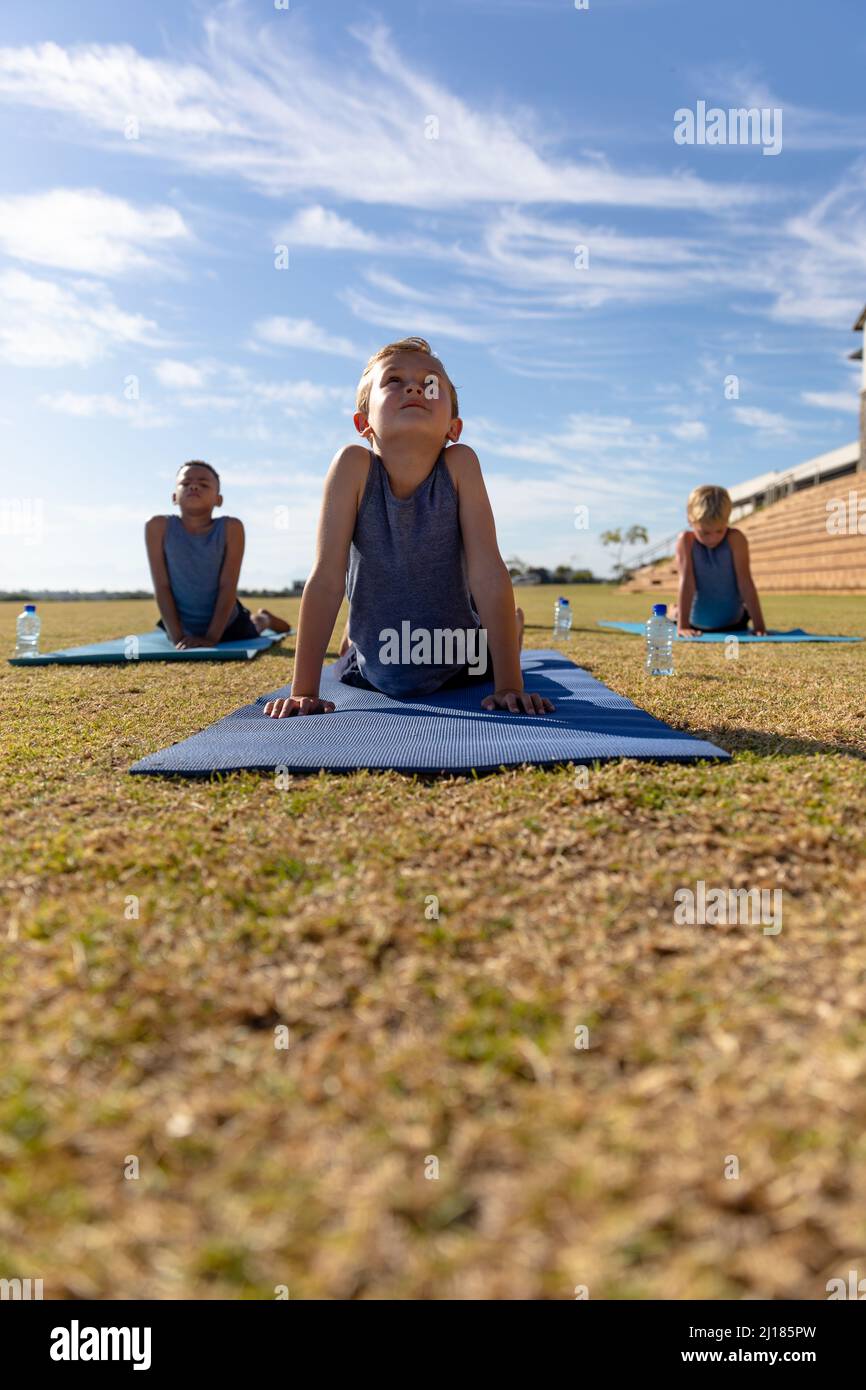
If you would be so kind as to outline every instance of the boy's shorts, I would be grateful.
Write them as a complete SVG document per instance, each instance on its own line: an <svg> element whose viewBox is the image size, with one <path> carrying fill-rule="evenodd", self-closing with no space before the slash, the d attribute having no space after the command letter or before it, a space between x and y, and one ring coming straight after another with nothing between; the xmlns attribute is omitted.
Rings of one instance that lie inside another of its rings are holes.
<svg viewBox="0 0 866 1390"><path fill-rule="evenodd" d="M357 660L357 648L351 642L346 652L338 659L333 668L333 674L346 684L359 688L374 690L378 689L360 673ZM438 690L482 684L489 684L491 679L489 672L483 674L471 673L466 665L449 677Z"/></svg>
<svg viewBox="0 0 866 1390"><path fill-rule="evenodd" d="M239 641L259 636L259 632L252 620L250 612L245 606L238 601L238 613L226 628L218 642ZM165 631L165 624L160 617L157 622L157 626Z"/></svg>
<svg viewBox="0 0 866 1390"><path fill-rule="evenodd" d="M731 632L733 633L747 630L750 622L749 612L745 610L740 620L727 626L715 628L706 628L700 627L696 624L690 624L696 631L705 633L726 632Z"/></svg>

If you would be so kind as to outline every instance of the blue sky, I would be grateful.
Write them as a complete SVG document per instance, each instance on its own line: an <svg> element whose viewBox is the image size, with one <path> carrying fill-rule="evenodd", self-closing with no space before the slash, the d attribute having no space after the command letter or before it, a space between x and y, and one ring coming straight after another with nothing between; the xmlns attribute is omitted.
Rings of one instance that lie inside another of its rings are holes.
<svg viewBox="0 0 866 1390"><path fill-rule="evenodd" d="M183 459L204 457L222 472L225 509L247 525L243 584L283 585L309 571L323 477L336 449L354 441L354 390L368 355L406 333L427 336L459 389L465 441L479 452L504 556L609 569L599 532L639 521L660 539L680 526L686 493L699 482L732 484L856 439L859 370L846 356L858 343L850 328L866 300L866 33L860 0L731 0L720 6L673 0L517 0L402 0L395 2L242 0L226 4L42 2L4 10L0 32L0 501L31 505L40 525L0 546L0 587L129 587L149 584L141 527L151 513L169 511L173 476ZM782 110L782 151L766 156L759 145L675 143L675 111L717 106ZM574 530L574 507L589 507L589 530ZM276 269L274 247L288 247L288 269ZM726 398L724 380L736 375L740 397Z"/></svg>

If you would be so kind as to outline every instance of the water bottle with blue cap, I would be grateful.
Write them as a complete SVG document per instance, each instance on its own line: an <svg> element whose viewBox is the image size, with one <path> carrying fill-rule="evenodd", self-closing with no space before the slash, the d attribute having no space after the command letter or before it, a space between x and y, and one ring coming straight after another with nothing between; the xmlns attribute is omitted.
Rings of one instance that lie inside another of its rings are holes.
<svg viewBox="0 0 866 1390"><path fill-rule="evenodd" d="M570 632L572 624L572 611L568 599L561 596L555 601L554 610L554 618L553 629L554 635L566 635Z"/></svg>
<svg viewBox="0 0 866 1390"><path fill-rule="evenodd" d="M16 642L15 657L37 655L40 630L40 620L37 614L35 604L26 604L24 610L18 616L16 624Z"/></svg>
<svg viewBox="0 0 866 1390"><path fill-rule="evenodd" d="M674 675L673 656L673 640L675 625L667 616L667 604L655 604L646 626L646 671L652 675Z"/></svg>

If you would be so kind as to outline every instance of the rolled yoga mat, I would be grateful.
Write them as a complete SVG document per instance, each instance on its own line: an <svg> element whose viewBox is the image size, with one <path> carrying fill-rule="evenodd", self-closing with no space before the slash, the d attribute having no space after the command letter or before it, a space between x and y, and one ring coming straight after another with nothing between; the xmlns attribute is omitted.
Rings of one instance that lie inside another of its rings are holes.
<svg viewBox="0 0 866 1390"><path fill-rule="evenodd" d="M735 637L741 642L761 643L816 642L847 643L858 642L864 639L857 636L836 636L810 633L802 629L793 629L786 631L768 630L767 636L758 636L750 631L718 632L705 632L698 638L681 637L675 633L673 640L697 644L726 641L729 637ZM645 635L646 623L636 622L612 621L598 620L598 626L616 629L630 634Z"/></svg>
<svg viewBox="0 0 866 1390"><path fill-rule="evenodd" d="M525 687L554 701L556 712L532 716L482 710L479 702L494 689L492 683L443 690L432 695L396 700L384 694L342 684L329 666L323 670L319 696L336 704L334 713L274 719L262 714L266 701L291 694L288 685L231 714L205 730L136 763L129 771L138 774L205 776L239 770L309 772L326 769L341 773L364 769L455 774L531 764L539 766L630 758L677 762L731 757L723 749L674 729L617 694L554 650L527 650L521 653Z"/></svg>
<svg viewBox="0 0 866 1390"><path fill-rule="evenodd" d="M125 664L137 661L201 661L252 660L261 652L280 642L287 634L271 632L268 628L260 637L222 643L217 646L178 651L164 632L158 628L152 631L93 644L29 656L11 658L9 663L18 666L32 666L58 664L82 665L87 664Z"/></svg>

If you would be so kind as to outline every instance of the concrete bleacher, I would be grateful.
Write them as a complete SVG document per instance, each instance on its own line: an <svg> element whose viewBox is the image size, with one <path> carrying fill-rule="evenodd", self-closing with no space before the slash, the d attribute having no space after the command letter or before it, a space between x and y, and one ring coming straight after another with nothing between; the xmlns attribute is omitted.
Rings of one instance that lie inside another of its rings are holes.
<svg viewBox="0 0 866 1390"><path fill-rule="evenodd" d="M866 532L866 474L860 472L796 491L767 506L761 507L733 523L748 537L753 577L760 592L823 590L858 592L866 590L866 535L857 532L858 500L863 503L862 526ZM672 555L640 568L624 586L628 592L655 592L666 599L675 597L679 579ZM853 507L847 506L848 527L844 535L828 532L828 520L833 514L827 503L848 502L850 493L854 495Z"/></svg>

